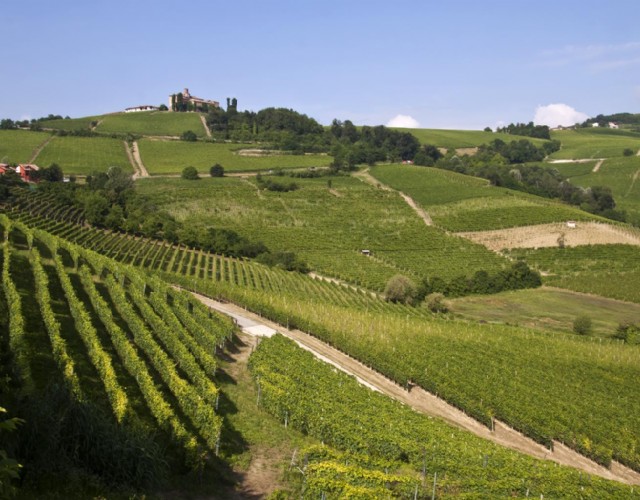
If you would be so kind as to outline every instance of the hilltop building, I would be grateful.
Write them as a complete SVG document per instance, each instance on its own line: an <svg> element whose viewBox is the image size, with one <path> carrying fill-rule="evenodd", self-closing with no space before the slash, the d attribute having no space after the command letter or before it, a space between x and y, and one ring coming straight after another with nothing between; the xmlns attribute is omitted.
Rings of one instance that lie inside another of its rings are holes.
<svg viewBox="0 0 640 500"><path fill-rule="evenodd" d="M219 102L217 101L200 98L191 95L188 88L184 88L183 93L173 94L169 95L169 109L172 111L193 111L206 112L211 108L219 108Z"/></svg>
<svg viewBox="0 0 640 500"><path fill-rule="evenodd" d="M152 111L156 111L159 109L157 106L149 105L138 105L140 106L130 107L125 109L125 113L136 112Z"/></svg>

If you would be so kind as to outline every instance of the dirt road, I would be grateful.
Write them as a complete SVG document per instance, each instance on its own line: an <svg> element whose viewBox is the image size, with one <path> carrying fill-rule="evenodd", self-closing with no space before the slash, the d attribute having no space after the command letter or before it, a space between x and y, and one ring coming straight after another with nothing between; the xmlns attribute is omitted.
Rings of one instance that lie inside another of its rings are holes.
<svg viewBox="0 0 640 500"><path fill-rule="evenodd" d="M137 141L134 141L132 145L131 150L133 157L134 161L133 165L136 172L134 175L134 179L144 177L149 177L149 174L144 165L141 158Z"/></svg>
<svg viewBox="0 0 640 500"><path fill-rule="evenodd" d="M493 431L436 396L416 387L409 392L381 374L365 366L353 358L329 346L315 337L298 330L291 330L243 309L233 304L217 302L207 297L194 293L195 297L208 306L234 318L240 328L247 333L254 335L270 336L278 332L294 340L303 348L348 374L352 375L361 383L369 387L410 406L421 413L441 418L454 425L501 445L537 458L549 460L609 479L629 484L640 484L640 474L615 462L610 469L601 466L558 442L554 442L554 451L549 450L499 421L495 421Z"/></svg>

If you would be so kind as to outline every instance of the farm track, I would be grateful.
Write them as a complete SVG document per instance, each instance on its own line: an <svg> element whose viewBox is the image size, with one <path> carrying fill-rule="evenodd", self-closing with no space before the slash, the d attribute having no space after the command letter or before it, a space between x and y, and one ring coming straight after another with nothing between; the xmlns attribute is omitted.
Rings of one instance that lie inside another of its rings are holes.
<svg viewBox="0 0 640 500"><path fill-rule="evenodd" d="M204 116L202 115L200 115L200 119L205 130L207 137L211 138L212 136L211 132L206 122L206 120Z"/></svg>
<svg viewBox="0 0 640 500"><path fill-rule="evenodd" d="M135 173L134 178L149 177L149 174L147 170L142 161L137 141L134 141L131 148L134 162L137 166L137 169L134 164L134 168L136 171L136 175Z"/></svg>
<svg viewBox="0 0 640 500"><path fill-rule="evenodd" d="M52 141L54 137L52 134L50 137L46 139L43 143L38 146L32 154L31 158L29 159L29 163L35 163L36 160L39 155L46 146Z"/></svg>
<svg viewBox="0 0 640 500"><path fill-rule="evenodd" d="M616 462L608 469L592 461L561 443L554 441L554 451L548 449L501 422L495 420L493 431L438 397L418 387L413 388L410 392L376 371L367 367L348 355L326 344L317 338L298 330L291 330L245 310L235 304L218 302L202 295L192 292L195 297L207 306L232 317L245 332L251 333L251 328L258 326L276 331L295 341L303 348L311 352L320 359L353 376L361 383L411 407L418 412L443 419L449 423L500 445L540 459L548 460L608 479L640 486L640 474Z"/></svg>
<svg viewBox="0 0 640 500"><path fill-rule="evenodd" d="M594 173L598 172L600 168L604 162L604 159L600 159L596 164L592 170L593 174Z"/></svg>
<svg viewBox="0 0 640 500"><path fill-rule="evenodd" d="M404 200L417 214L425 223L428 226L433 226L433 221L427 212L414 201L411 197L404 193L396 190L380 182L369 173L368 170L352 174L356 177L367 183L384 190L398 193Z"/></svg>

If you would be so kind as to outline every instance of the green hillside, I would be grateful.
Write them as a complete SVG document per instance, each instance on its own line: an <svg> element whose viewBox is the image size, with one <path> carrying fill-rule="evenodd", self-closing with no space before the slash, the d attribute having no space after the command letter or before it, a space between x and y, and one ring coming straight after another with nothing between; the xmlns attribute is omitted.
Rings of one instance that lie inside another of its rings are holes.
<svg viewBox="0 0 640 500"><path fill-rule="evenodd" d="M499 139L506 142L522 139L524 137L502 133L498 133L475 130L455 130L433 129L396 129L409 132L419 139L421 143L428 144L447 149L471 148L486 144L496 139ZM539 139L526 138L530 141L538 145L546 141Z"/></svg>
<svg viewBox="0 0 640 500"><path fill-rule="evenodd" d="M42 145L51 137L50 134L42 132L35 132L16 130L0 130L0 163L17 163L28 162Z"/></svg>
<svg viewBox="0 0 640 500"><path fill-rule="evenodd" d="M552 159L608 158L623 156L624 149L629 148L636 152L640 149L640 133L616 129L600 128L579 128L581 129L553 131L551 137L562 142L561 150L550 155Z"/></svg>
<svg viewBox="0 0 640 500"><path fill-rule="evenodd" d="M200 113L178 113L156 111L152 112L122 113L111 114L100 117L96 131L103 133L129 133L141 135L164 136L180 136L183 132L190 130L200 137L206 137L206 132L200 118Z"/></svg>

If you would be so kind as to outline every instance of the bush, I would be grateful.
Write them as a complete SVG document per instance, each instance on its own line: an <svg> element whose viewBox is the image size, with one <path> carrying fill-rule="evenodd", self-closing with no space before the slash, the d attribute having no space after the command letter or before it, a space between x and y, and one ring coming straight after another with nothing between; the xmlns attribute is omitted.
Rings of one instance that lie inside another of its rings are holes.
<svg viewBox="0 0 640 500"><path fill-rule="evenodd" d="M183 179L190 180L195 180L199 179L199 177L198 172L196 168L192 166L188 166L183 169L181 176Z"/></svg>
<svg viewBox="0 0 640 500"><path fill-rule="evenodd" d="M623 155L628 157L629 156L633 156L634 152L633 150L629 148L625 148L623 151Z"/></svg>
<svg viewBox="0 0 640 500"><path fill-rule="evenodd" d="M184 141L193 142L197 141L197 135L192 131L190 130L186 130L188 131L183 132L180 138L180 139Z"/></svg>
<svg viewBox="0 0 640 500"><path fill-rule="evenodd" d="M587 316L579 316L574 320L573 325L573 331L578 334L583 335L587 335L591 332L592 328L592 323L591 319Z"/></svg>
<svg viewBox="0 0 640 500"><path fill-rule="evenodd" d="M417 293L417 288L413 281L402 275L396 275L389 279L384 290L385 299L390 302L408 304L412 303Z"/></svg>
<svg viewBox="0 0 640 500"><path fill-rule="evenodd" d="M431 312L438 313L447 313L449 309L447 305L444 300L444 294L435 292L430 294L426 297L425 302L427 307Z"/></svg>
<svg viewBox="0 0 640 500"><path fill-rule="evenodd" d="M217 163L211 167L210 168L210 172L209 172L211 177L223 177L224 175L224 168L219 164Z"/></svg>

